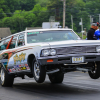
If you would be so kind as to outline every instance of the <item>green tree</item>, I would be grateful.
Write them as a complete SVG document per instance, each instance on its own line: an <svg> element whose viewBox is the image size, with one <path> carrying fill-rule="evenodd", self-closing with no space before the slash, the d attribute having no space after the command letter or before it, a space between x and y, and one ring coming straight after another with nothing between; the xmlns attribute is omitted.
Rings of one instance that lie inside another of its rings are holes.
<svg viewBox="0 0 100 100"><path fill-rule="evenodd" d="M36 4L35 0L19 0L20 5L21 9L22 10L29 11L33 9L35 4Z"/></svg>
<svg viewBox="0 0 100 100"><path fill-rule="evenodd" d="M6 18L6 15L3 10L4 9L0 8L0 19L4 18L5 16Z"/></svg>
<svg viewBox="0 0 100 100"><path fill-rule="evenodd" d="M37 28L38 27L42 26L42 22L47 21L48 21L48 16L47 7L41 7L41 5L40 4L36 4L32 10L32 12L36 15L36 19L33 23L32 25L34 26L34 24Z"/></svg>
<svg viewBox="0 0 100 100"><path fill-rule="evenodd" d="M10 27L12 33L13 33L25 30L26 27L37 27L42 26L42 22L46 21L48 18L47 12L46 14L45 12L47 11L47 7L42 7L38 4L36 5L35 5L33 9L29 11L22 10L24 11L20 10L16 10L12 16L10 17L6 17L1 20L0 23L2 23L2 27Z"/></svg>

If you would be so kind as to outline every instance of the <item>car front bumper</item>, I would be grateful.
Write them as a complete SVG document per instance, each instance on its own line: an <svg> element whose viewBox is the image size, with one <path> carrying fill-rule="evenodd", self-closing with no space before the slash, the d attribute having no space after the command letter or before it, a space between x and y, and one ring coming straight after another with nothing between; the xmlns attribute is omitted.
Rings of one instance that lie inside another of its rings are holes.
<svg viewBox="0 0 100 100"><path fill-rule="evenodd" d="M72 64L72 57L84 57L84 62L81 63L84 63L89 62L100 61L100 53L84 53L82 54L73 54L61 55L53 56L41 57L37 59L39 61L40 65L44 65L57 64ZM47 62L47 60L52 60L52 62Z"/></svg>

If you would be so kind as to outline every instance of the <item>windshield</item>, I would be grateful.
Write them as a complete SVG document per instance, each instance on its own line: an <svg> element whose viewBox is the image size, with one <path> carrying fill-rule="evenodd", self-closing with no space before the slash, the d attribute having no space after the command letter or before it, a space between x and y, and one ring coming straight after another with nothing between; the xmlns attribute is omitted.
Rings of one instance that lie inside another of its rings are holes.
<svg viewBox="0 0 100 100"><path fill-rule="evenodd" d="M79 40L80 39L74 32L70 30L66 30L62 31L63 30L59 31L61 30L57 31L44 31L32 32L28 32L27 35L27 43L31 43L44 42L49 42L58 41L71 40Z"/></svg>

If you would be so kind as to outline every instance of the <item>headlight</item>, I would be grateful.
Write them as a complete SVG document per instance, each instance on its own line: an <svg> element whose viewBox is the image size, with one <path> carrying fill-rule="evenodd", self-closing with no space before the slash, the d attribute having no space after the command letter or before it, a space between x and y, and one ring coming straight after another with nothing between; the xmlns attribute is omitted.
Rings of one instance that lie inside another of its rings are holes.
<svg viewBox="0 0 100 100"><path fill-rule="evenodd" d="M97 48L96 46L96 50L99 54L100 52L100 46L98 46Z"/></svg>
<svg viewBox="0 0 100 100"><path fill-rule="evenodd" d="M54 49L44 49L46 50L42 50L41 56L50 56L51 55L52 56L56 55L56 50Z"/></svg>
<svg viewBox="0 0 100 100"><path fill-rule="evenodd" d="M52 49L51 48L50 53L52 56L55 55L56 55L56 50L54 49Z"/></svg>
<svg viewBox="0 0 100 100"><path fill-rule="evenodd" d="M50 54L50 50L43 50L42 52L42 56L48 56Z"/></svg>

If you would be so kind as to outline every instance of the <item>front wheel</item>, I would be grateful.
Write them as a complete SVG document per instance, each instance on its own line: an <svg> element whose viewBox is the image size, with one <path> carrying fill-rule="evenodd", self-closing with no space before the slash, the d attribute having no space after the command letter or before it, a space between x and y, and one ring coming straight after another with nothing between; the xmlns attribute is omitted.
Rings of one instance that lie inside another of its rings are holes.
<svg viewBox="0 0 100 100"><path fill-rule="evenodd" d="M1 81L0 81L2 86L12 86L13 85L14 77L8 74L6 70L2 67L1 70L1 79L0 77Z"/></svg>
<svg viewBox="0 0 100 100"><path fill-rule="evenodd" d="M52 74L48 74L49 78L49 79L51 82L52 83L62 83L64 78L64 73L60 72L59 72Z"/></svg>
<svg viewBox="0 0 100 100"><path fill-rule="evenodd" d="M33 73L34 78L37 83L43 83L45 80L46 74L45 67L40 65L41 64L37 63L39 62L34 59L32 63L32 67Z"/></svg>
<svg viewBox="0 0 100 100"><path fill-rule="evenodd" d="M93 79L98 79L100 76L100 62L95 63L97 64L94 63L92 71L88 71L89 76Z"/></svg>

